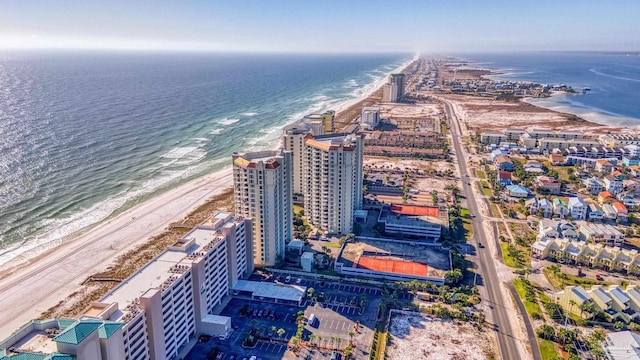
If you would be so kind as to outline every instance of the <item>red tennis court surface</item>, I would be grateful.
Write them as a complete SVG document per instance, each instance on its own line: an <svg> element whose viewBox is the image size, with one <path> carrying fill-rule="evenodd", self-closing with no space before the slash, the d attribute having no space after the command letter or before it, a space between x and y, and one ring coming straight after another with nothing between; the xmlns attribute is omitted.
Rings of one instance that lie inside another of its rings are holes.
<svg viewBox="0 0 640 360"><path fill-rule="evenodd" d="M427 276L427 265L420 263L408 261L394 260L385 260L377 258L362 256L355 265L360 268L363 268L375 271L420 276Z"/></svg>
<svg viewBox="0 0 640 360"><path fill-rule="evenodd" d="M423 206L399 205L395 204L391 206L390 211L397 214L407 215L422 216L426 216L439 217L439 208L435 207Z"/></svg>

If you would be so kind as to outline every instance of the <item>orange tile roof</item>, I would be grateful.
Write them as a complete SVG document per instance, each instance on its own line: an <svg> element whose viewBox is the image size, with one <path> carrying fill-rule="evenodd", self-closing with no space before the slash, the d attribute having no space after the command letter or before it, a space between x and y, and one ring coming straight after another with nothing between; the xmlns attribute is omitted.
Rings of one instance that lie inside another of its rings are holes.
<svg viewBox="0 0 640 360"><path fill-rule="evenodd" d="M397 214L408 215L427 216L431 216L435 217L439 216L439 208L435 207L423 206L401 205L397 205L393 204L395 205L391 205L390 211Z"/></svg>
<svg viewBox="0 0 640 360"><path fill-rule="evenodd" d="M511 179L512 177L510 172L503 171L499 171L498 174L498 178L501 179Z"/></svg>
<svg viewBox="0 0 640 360"><path fill-rule="evenodd" d="M611 205L618 211L622 211L627 212L627 209L625 205L619 202L615 202Z"/></svg>
<svg viewBox="0 0 640 360"><path fill-rule="evenodd" d="M395 273L419 276L427 276L428 267L424 264L415 262L407 261L384 259L362 256L356 265L357 267L377 271L391 273Z"/></svg>
<svg viewBox="0 0 640 360"><path fill-rule="evenodd" d="M613 198L614 196L608 191L603 191L598 194L598 197L605 199L609 198Z"/></svg>
<svg viewBox="0 0 640 360"><path fill-rule="evenodd" d="M598 159L596 162L602 165L608 166L612 166L612 165L609 161L602 159Z"/></svg>
<svg viewBox="0 0 640 360"><path fill-rule="evenodd" d="M499 156L496 158L496 162L499 163L503 162L512 163L512 161L509 157L505 156Z"/></svg>

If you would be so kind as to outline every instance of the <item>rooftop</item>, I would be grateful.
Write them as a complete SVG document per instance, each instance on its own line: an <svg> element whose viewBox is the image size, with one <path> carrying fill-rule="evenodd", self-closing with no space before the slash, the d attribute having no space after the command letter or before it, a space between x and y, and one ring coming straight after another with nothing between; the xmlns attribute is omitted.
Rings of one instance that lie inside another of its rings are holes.
<svg viewBox="0 0 640 360"><path fill-rule="evenodd" d="M382 222L423 227L425 228L432 227L437 225L442 226L448 226L448 221L447 212L436 207L405 205L397 205L393 204L388 210L384 209L380 212L379 221Z"/></svg>
<svg viewBox="0 0 640 360"><path fill-rule="evenodd" d="M428 276L428 269L427 265L417 262L378 258L366 256L362 256L356 264L356 267L382 272L403 274L420 276L424 277Z"/></svg>
<svg viewBox="0 0 640 360"><path fill-rule="evenodd" d="M251 292L256 297L274 298L278 299L299 302L304 296L308 287L290 284L282 284L266 282L261 282L242 280L238 280L237 284L235 285L233 289L238 291Z"/></svg>

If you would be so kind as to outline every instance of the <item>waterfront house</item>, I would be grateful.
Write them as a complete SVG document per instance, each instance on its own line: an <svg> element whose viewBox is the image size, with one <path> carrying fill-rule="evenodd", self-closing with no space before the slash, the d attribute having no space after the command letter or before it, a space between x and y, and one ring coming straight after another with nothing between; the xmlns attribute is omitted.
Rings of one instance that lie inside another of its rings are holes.
<svg viewBox="0 0 640 360"><path fill-rule="evenodd" d="M534 184L539 192L543 193L559 195L561 191L561 183L552 177L546 176L538 176L534 182Z"/></svg>
<svg viewBox="0 0 640 360"><path fill-rule="evenodd" d="M498 171L497 177L497 181L502 184L506 186L507 186L512 184L512 177L510 172L504 171Z"/></svg>
<svg viewBox="0 0 640 360"><path fill-rule="evenodd" d="M586 220L587 210L587 206L582 198L575 196L577 197L570 197L568 202L568 206L571 216L572 220Z"/></svg>
<svg viewBox="0 0 640 360"><path fill-rule="evenodd" d="M510 197L524 198L528 197L529 193L529 190L525 187L518 185L508 185L507 188L508 193Z"/></svg>
<svg viewBox="0 0 640 360"><path fill-rule="evenodd" d="M553 213L561 218L565 218L569 213L569 209L566 202L559 198L554 198L552 202L553 204Z"/></svg>
<svg viewBox="0 0 640 360"><path fill-rule="evenodd" d="M610 202L615 201L616 199L614 195L608 191L603 191L598 194L598 201L600 204L604 204Z"/></svg>
<svg viewBox="0 0 640 360"><path fill-rule="evenodd" d="M598 221L603 219L603 214L596 204L592 203L588 205L589 210L588 211L588 217L590 221Z"/></svg>
<svg viewBox="0 0 640 360"><path fill-rule="evenodd" d="M538 238L546 238L551 239L560 237L560 234L557 229L558 222L554 220L548 219L541 219L538 225L539 231Z"/></svg>
<svg viewBox="0 0 640 360"><path fill-rule="evenodd" d="M514 170L514 166L512 161L509 157L502 155L495 158L495 164L498 169L499 170L504 171L508 171L510 172Z"/></svg>
<svg viewBox="0 0 640 360"><path fill-rule="evenodd" d="M613 167L613 164L612 164L608 161L604 159L597 159L596 162L595 166L595 170L603 174L608 174L612 171Z"/></svg>

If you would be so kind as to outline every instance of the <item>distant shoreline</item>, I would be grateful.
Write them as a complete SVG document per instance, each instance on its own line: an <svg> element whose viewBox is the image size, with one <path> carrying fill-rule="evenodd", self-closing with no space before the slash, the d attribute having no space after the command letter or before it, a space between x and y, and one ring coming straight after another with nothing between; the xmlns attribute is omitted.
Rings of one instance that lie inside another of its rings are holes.
<svg viewBox="0 0 640 360"><path fill-rule="evenodd" d="M574 94L556 93L552 92L549 97L539 98L526 97L518 99L520 102L525 103L538 108L548 110L564 116L575 116L594 126L603 126L613 129L618 129L623 130L620 128L635 130L640 129L640 118L632 118L617 114L593 107L586 106L582 108L565 103L571 101L570 97ZM451 59L466 64L464 69L457 71L457 78L461 80L478 80L535 82L530 80L520 79L509 79L501 78L501 75L509 74L508 69L492 68L478 62L452 57ZM462 96L472 96L463 94Z"/></svg>

